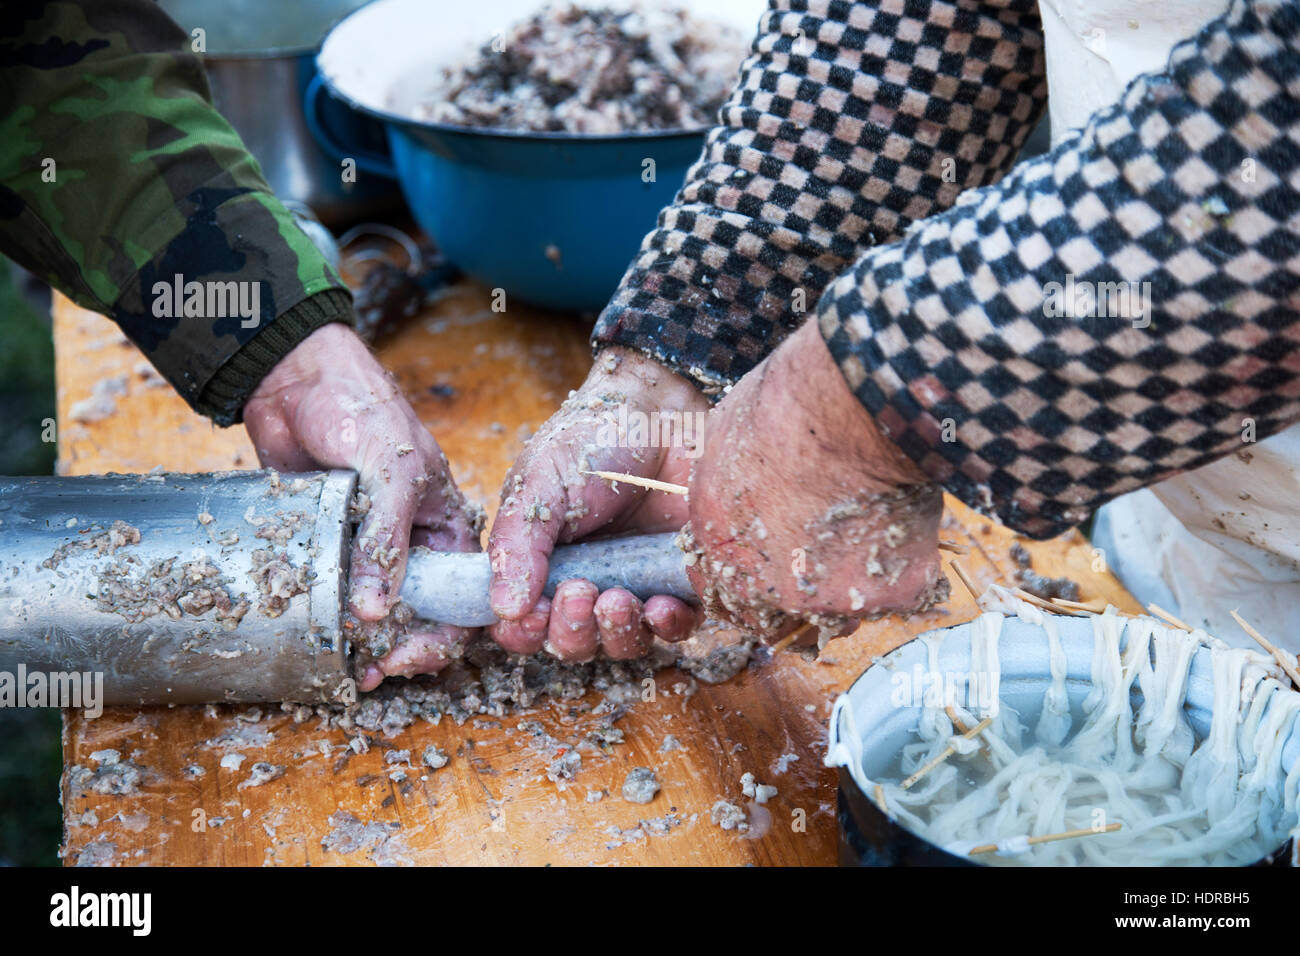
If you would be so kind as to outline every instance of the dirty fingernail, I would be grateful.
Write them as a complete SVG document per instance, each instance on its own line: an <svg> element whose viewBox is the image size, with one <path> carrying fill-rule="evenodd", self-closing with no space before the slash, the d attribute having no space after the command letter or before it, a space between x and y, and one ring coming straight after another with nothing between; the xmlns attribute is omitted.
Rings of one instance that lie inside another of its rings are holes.
<svg viewBox="0 0 1300 956"><path fill-rule="evenodd" d="M575 630L583 624L585 620L591 616L593 603L590 598L584 596L568 595L553 604L553 610L558 616L562 625L571 630Z"/></svg>
<svg viewBox="0 0 1300 956"><path fill-rule="evenodd" d="M527 609L527 590L523 582L516 580L496 580L490 585L489 596L493 612L500 618L508 620L518 620Z"/></svg>
<svg viewBox="0 0 1300 956"><path fill-rule="evenodd" d="M364 620L378 620L388 613L388 589L387 582L380 578L372 576L363 576L352 580L351 601L353 613Z"/></svg>
<svg viewBox="0 0 1300 956"><path fill-rule="evenodd" d="M358 689L362 692L369 692L379 686L384 677L383 672L374 664L367 665L363 675L358 683Z"/></svg>

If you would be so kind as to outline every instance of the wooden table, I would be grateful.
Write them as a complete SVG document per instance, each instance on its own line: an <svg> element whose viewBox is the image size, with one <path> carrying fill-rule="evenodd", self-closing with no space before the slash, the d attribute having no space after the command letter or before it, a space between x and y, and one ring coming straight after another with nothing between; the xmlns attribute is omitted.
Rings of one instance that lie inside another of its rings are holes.
<svg viewBox="0 0 1300 956"><path fill-rule="evenodd" d="M925 630L965 621L976 611L952 572L952 602L923 616L879 621L830 646L816 662L785 652L721 685L701 685L690 696L671 692L688 678L671 669L658 675L655 701L638 703L618 722L626 741L604 749L581 748L582 770L563 790L544 775L552 757L519 722L536 720L553 739L576 745L601 719L589 712L597 700L546 704L527 716L412 725L390 742L415 758L434 743L453 757L446 767L430 774L412 769L405 784L391 781L381 747L340 762L348 736L313 719L298 725L274 703L261 708L260 720L246 707L111 708L95 721L69 711L64 722L64 765L96 766L90 754L111 748L146 769L140 792L125 796L74 794L63 784L65 863L274 865L419 864L832 864L836 861L835 774L821 765L830 703L876 657ZM517 306L494 314L486 290L462 282L377 349L449 457L460 487L492 512L503 475L525 439L582 380L589 364L588 327L578 320ZM67 474L255 468L256 458L242 428L220 430L194 414L170 390L142 376L140 354L108 320L60 300L55 307L60 471ZM950 499L943 537L972 548L962 560L980 587L1010 573L1012 534ZM1087 599L1102 597L1126 611L1141 610L1111 575L1093 570L1093 549L1076 533L1043 544L1027 543L1038 572L1075 578ZM746 771L778 788L766 833L741 836L710 823L709 810L719 798L744 806L739 780ZM101 378L127 375L128 391L111 417L85 425L72 422L68 412ZM629 769L654 767L663 789L649 806L623 802L619 791ZM241 786L258 760L285 767L284 775L260 786ZM245 755L240 771L220 767L227 752ZM788 753L799 757L780 775L773 766ZM682 743L681 749L659 752L669 733Z"/></svg>

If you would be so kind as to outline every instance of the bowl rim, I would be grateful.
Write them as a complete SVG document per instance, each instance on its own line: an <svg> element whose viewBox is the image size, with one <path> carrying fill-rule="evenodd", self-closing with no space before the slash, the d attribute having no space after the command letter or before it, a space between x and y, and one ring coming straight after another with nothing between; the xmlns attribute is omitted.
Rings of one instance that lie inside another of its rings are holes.
<svg viewBox="0 0 1300 956"><path fill-rule="evenodd" d="M371 0L336 21L330 28L315 50L314 66L329 94L353 109L386 123L426 131L512 141L541 141L573 145L590 142L644 141L665 139L702 137L718 126L719 122L697 127L628 131L612 133L576 133L569 131L537 131L487 127L469 127L449 123L421 120L363 103L340 88L321 62L330 38L353 18L365 13L377 0Z"/></svg>
<svg viewBox="0 0 1300 956"><path fill-rule="evenodd" d="M331 76L322 67L318 51L315 64L318 74L330 95L342 102L350 108L388 124L425 131L511 141L543 141L560 144L603 143L623 141L647 141L680 138L702 138L717 125L688 128L625 131L613 133L576 133L569 131L548 131L514 130L492 127L469 127L448 123L417 119L363 103L338 87Z"/></svg>

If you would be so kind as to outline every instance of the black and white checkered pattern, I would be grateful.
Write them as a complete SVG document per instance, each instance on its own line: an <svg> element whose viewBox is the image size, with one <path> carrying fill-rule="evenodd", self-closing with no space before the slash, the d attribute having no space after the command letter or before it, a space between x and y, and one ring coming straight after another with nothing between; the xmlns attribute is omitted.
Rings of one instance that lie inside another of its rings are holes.
<svg viewBox="0 0 1300 956"><path fill-rule="evenodd" d="M951 206L963 189L993 183L1007 171L1046 105L1042 31L1035 0L772 0L739 83L674 204L663 212L597 326L594 342L636 347L713 391L741 377L805 319L828 284L874 245L897 240L910 224Z"/></svg>
<svg viewBox="0 0 1300 956"><path fill-rule="evenodd" d="M1239 450L1250 423L1260 439L1300 418L1300 9L1295 0L1235 0L1226 14L1174 50L1166 72L1136 79L1116 105L1100 112L1043 158L1023 164L997 186L967 193L955 208L921 223L896 244L872 251L830 286L819 305L819 326L853 390L895 440L945 488L1027 534L1046 537L1082 520L1101 503L1122 493ZM1044 313L1054 284L1070 277L1079 283L1150 283L1151 307L1146 328L1123 317L1054 318Z"/></svg>

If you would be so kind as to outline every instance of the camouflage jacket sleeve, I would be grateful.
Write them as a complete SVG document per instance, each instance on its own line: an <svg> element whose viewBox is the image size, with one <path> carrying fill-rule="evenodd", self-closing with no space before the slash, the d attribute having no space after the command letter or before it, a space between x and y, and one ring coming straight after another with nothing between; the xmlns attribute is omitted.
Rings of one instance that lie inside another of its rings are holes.
<svg viewBox="0 0 1300 956"><path fill-rule="evenodd" d="M808 316L825 287L870 248L898 239L910 224L952 206L962 190L995 182L1009 169L1045 108L1047 92L1042 29L1035 0L770 0L749 60L674 205L664 209L595 329L595 345L621 345L642 351L714 393L752 368Z"/></svg>
<svg viewBox="0 0 1300 956"><path fill-rule="evenodd" d="M5 4L0 26L0 249L85 307L110 315L190 404L222 425L239 421L244 401L274 364L312 331L331 321L351 321L350 295L339 278L273 194L236 133L210 104L206 77L183 32L149 0L23 0Z"/></svg>

